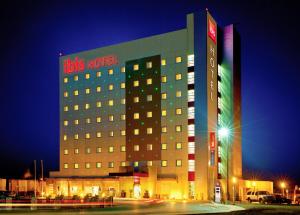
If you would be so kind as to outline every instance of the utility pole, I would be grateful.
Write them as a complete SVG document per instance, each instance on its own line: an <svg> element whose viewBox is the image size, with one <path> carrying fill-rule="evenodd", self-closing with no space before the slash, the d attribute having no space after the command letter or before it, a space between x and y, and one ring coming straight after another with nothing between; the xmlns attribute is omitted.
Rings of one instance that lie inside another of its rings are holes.
<svg viewBox="0 0 300 215"><path fill-rule="evenodd" d="M36 160L34 160L34 194L36 200Z"/></svg>
<svg viewBox="0 0 300 215"><path fill-rule="evenodd" d="M44 182L43 173L43 160L41 160L41 184L42 182L41 186L41 190L42 198L44 194L43 187L43 180Z"/></svg>

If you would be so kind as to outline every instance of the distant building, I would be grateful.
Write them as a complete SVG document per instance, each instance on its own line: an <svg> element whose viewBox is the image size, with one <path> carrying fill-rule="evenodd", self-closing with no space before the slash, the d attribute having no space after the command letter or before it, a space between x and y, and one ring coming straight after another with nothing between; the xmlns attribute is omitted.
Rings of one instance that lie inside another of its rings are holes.
<svg viewBox="0 0 300 215"><path fill-rule="evenodd" d="M215 187L220 185L223 196L232 191L232 177L242 178L241 128L240 53L240 37L233 25L220 27L208 12L204 11L188 15L186 28L171 32L114 45L60 57L60 171L51 172L48 182L48 193L71 195L91 193L95 195L114 193L119 196L124 195L137 198L145 196L165 198L182 198L213 199Z"/></svg>

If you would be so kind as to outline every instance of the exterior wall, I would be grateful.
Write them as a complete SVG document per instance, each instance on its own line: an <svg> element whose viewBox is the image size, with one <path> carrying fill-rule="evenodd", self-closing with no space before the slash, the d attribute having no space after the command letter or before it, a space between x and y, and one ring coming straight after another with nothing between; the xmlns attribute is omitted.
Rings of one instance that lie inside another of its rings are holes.
<svg viewBox="0 0 300 215"><path fill-rule="evenodd" d="M12 179L9 179L8 184L9 182L9 191L18 192L23 192L34 191L35 187L35 185L34 180L13 179ZM46 182L38 181L37 179L36 184L36 189L37 193L42 194L42 192L45 192L46 188Z"/></svg>
<svg viewBox="0 0 300 215"><path fill-rule="evenodd" d="M6 191L6 179L0 179L0 191Z"/></svg>

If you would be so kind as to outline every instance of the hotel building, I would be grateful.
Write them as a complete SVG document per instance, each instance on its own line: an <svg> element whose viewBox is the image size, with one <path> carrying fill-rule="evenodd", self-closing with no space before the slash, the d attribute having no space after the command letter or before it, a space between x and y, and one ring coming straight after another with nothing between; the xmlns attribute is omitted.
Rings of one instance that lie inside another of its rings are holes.
<svg viewBox="0 0 300 215"><path fill-rule="evenodd" d="M60 56L60 171L51 172L47 184L47 193L66 196L91 194L96 195L110 195L140 198L145 197L187 199L213 199L215 195L215 188L220 187L223 198L231 195L232 177L242 178L241 138L240 119L241 112L240 71L240 37L232 24L221 28L207 10L188 15L186 28L175 31L114 45L68 55Z"/></svg>

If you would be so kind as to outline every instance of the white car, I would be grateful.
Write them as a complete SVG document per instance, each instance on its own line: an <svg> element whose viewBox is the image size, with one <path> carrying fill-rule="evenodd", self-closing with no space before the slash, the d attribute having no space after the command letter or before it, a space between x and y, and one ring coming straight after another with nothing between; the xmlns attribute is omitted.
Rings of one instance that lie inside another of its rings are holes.
<svg viewBox="0 0 300 215"><path fill-rule="evenodd" d="M267 191L250 191L248 192L247 193L246 200L251 203L252 202L259 202L261 203L264 197L268 196L271 194Z"/></svg>

